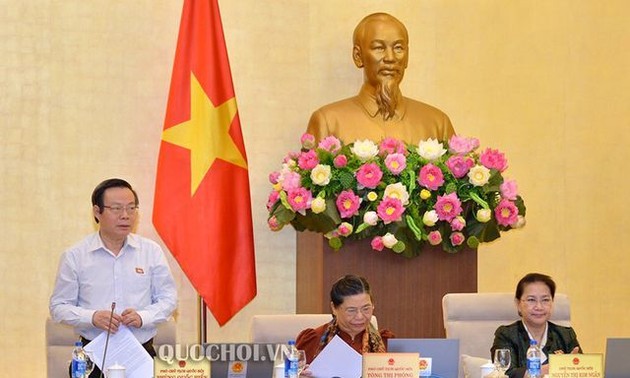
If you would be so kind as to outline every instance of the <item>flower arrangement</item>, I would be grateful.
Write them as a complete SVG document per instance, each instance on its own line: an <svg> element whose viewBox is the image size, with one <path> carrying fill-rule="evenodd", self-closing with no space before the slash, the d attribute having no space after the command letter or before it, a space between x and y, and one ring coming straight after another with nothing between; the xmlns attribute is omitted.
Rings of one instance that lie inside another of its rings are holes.
<svg viewBox="0 0 630 378"><path fill-rule="evenodd" d="M284 159L281 169L270 174L269 179L273 187L266 204L269 212L268 224L271 230L278 231L289 223L298 231L310 230L324 234L333 250L340 249L346 239L359 239L370 238L371 247L378 252L386 248L407 257L418 256L423 244L440 245L446 252L456 252L466 245L472 248L500 237L500 232L524 226L525 207L514 180L504 179L503 174L507 167L506 155L495 149L487 148L479 153L479 139L453 136L446 145L434 139L420 141L418 145L409 145L396 139L386 138L378 143L361 139L345 146L337 137L327 136L316 145L314 135L304 134L301 139L302 148L300 152L289 153Z"/></svg>

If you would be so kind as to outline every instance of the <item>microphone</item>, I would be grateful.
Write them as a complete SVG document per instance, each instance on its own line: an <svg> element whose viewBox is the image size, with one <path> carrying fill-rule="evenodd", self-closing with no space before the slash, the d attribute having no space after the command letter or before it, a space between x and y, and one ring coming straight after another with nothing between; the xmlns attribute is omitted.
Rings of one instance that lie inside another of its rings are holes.
<svg viewBox="0 0 630 378"><path fill-rule="evenodd" d="M113 318L114 311L116 306L116 302L112 302L111 307L111 309L109 321L106 338L106 341L103 353L102 366L100 376L100 378L103 378L103 372L105 368L105 362L109 339L111 332L111 326Z"/></svg>

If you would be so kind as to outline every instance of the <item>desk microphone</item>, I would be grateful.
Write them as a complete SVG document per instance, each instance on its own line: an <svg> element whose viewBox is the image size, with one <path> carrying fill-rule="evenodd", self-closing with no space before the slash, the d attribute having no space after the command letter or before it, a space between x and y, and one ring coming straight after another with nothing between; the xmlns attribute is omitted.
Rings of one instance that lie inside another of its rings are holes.
<svg viewBox="0 0 630 378"><path fill-rule="evenodd" d="M116 306L116 302L112 302L111 307L111 309L109 321L107 332L106 341L103 354L102 365L100 376L100 378L103 378L103 372L105 368L105 362L109 339L111 332L111 326L113 318L114 311Z"/></svg>

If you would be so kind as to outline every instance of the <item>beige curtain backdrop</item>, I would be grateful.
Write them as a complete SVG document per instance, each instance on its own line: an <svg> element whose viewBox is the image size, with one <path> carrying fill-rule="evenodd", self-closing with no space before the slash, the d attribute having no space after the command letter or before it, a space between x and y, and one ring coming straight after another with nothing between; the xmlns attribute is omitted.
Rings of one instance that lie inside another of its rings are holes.
<svg viewBox="0 0 630 378"><path fill-rule="evenodd" d="M388 11L401 19L408 27L411 41L410 63L403 86L406 94L440 107L449 114L459 134L479 137L484 147L500 148L509 158L508 176L517 180L528 207L527 226L479 249L479 292L512 291L517 280L530 270L550 273L572 301L573 322L585 351L604 352L606 336L630 336L629 308L630 290L626 277L630 263L627 226L630 222L628 196L630 94L630 27L627 19L630 3L624 0L593 1L469 0L430 1L246 0L220 1L230 61L250 167L258 276L258 297L222 329L210 318L210 341L247 341L253 314L294 312L295 305L295 234L290 228L274 234L266 228L267 173L277 168L285 152L295 149L311 112L320 105L355 94L363 78L350 59L352 29L363 16L375 11ZM44 324L60 253L95 228L91 222L89 196L94 186L104 178L125 177L139 190L141 206L140 234L159 240L151 223L155 170L182 4L175 0L107 1L3 0L0 14L0 275L3 285L0 295L0 366L20 366L18 376L45 376ZM179 286L178 339L185 344L196 341L195 294L175 262L170 260Z"/></svg>

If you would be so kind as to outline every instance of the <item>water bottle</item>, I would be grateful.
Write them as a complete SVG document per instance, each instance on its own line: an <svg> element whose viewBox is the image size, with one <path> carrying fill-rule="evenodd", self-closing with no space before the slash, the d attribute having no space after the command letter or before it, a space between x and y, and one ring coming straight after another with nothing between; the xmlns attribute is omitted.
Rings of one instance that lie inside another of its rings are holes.
<svg viewBox="0 0 630 378"><path fill-rule="evenodd" d="M83 349L81 341L76 341L72 354L71 371L71 378L86 378L87 362L87 357Z"/></svg>
<svg viewBox="0 0 630 378"><path fill-rule="evenodd" d="M530 340L530 347L528 348L526 356L527 360L527 370L525 376L527 378L542 378L541 369L542 353L537 344L537 340Z"/></svg>
<svg viewBox="0 0 630 378"><path fill-rule="evenodd" d="M298 351L295 345L295 341L291 339L288 343L286 352L285 356L284 373L284 378L298 378Z"/></svg>

